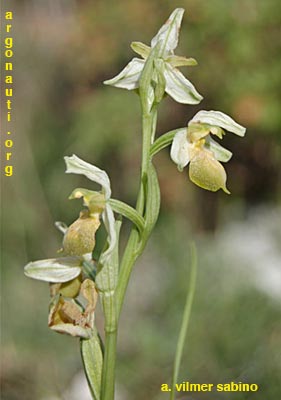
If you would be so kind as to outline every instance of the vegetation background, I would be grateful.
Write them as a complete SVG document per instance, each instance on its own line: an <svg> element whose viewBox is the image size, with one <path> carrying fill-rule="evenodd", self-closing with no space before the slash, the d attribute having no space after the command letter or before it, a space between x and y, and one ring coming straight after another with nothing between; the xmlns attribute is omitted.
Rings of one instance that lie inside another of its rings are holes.
<svg viewBox="0 0 281 400"><path fill-rule="evenodd" d="M23 267L30 260L54 257L61 244L61 235L54 227L54 221L59 220L70 224L77 216L82 204L66 199L71 191L78 186L90 187L90 182L78 176L65 175L63 157L72 153L107 170L111 178L114 196L134 205L138 183L141 139L139 98L132 92L104 86L102 82L116 74L133 56L129 46L131 41L139 40L147 44L175 7L186 9L177 53L198 59L199 67L186 69L186 74L205 98L200 105L185 107L168 98L163 102L159 119L158 134L183 125L200 109L222 110L247 127L247 135L243 140L228 134L223 143L235 154L226 167L231 196L203 191L188 180L187 171L179 173L169 157L169 149L154 158L161 182L162 202L160 219L145 253L135 268L124 308L119 338L117 397L121 400L164 399L168 396L160 391L160 383L169 383L174 352L188 280L188 243L195 238L199 254L199 273L190 329L179 381L218 383L237 381L256 383L261 387L258 393L216 393L217 400L275 400L281 397L281 311L280 140L280 66L280 2L276 0L189 0L176 2L169 0L56 0L15 0L9 2L9 9L13 10L14 64L15 91L13 113L15 120L14 177L3 180L2 203L3 210L2 265L2 400L86 400L87 394L75 392L81 368L78 340L51 332L47 327L48 285L24 278ZM213 399L213 393L181 393L181 399ZM101 327L100 315L96 323Z"/></svg>

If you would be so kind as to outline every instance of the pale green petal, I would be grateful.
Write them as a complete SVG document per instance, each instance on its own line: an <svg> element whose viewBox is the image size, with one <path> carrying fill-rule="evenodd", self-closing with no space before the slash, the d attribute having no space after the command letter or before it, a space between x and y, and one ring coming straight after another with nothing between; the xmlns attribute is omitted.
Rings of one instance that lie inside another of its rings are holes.
<svg viewBox="0 0 281 400"><path fill-rule="evenodd" d="M214 192L223 189L226 193L230 193L226 187L226 173L222 165L212 156L211 152L204 150L198 150L190 162L189 171L189 176L192 182L202 188Z"/></svg>
<svg viewBox="0 0 281 400"><path fill-rule="evenodd" d="M88 208L90 212L90 216L92 216L97 213L100 214L102 213L105 207L105 197L102 193L82 188L76 188L71 194L68 199L79 199L83 196L83 206L84 204Z"/></svg>
<svg viewBox="0 0 281 400"><path fill-rule="evenodd" d="M191 82L185 78L183 74L178 70L172 67L167 63L165 63L165 69L164 74L166 81L166 92L175 100L180 103L187 104L198 104L203 98L197 91Z"/></svg>
<svg viewBox="0 0 281 400"><path fill-rule="evenodd" d="M139 87L139 81L142 70L144 66L145 61L137 58L133 58L131 62L129 62L125 68L115 77L109 80L104 81L103 83L107 85L111 85L119 88L123 88L129 90L133 90Z"/></svg>
<svg viewBox="0 0 281 400"><path fill-rule="evenodd" d="M162 54L167 54L165 53L172 52L177 47L178 43L179 32L182 19L184 13L184 9L180 8L176 8L172 13L168 19L158 32L151 42L151 47L154 47L159 41L163 41L163 45L161 49Z"/></svg>
<svg viewBox="0 0 281 400"><path fill-rule="evenodd" d="M198 64L196 60L193 58L187 58L182 56L172 55L171 55L166 58L165 57L165 61L169 63L172 67L193 66L195 66Z"/></svg>
<svg viewBox="0 0 281 400"><path fill-rule="evenodd" d="M188 164L190 160L190 156L189 151L190 144L187 139L187 128L180 128L182 129L178 129L173 140L171 148L171 159L177 164L178 168L180 171Z"/></svg>
<svg viewBox="0 0 281 400"><path fill-rule="evenodd" d="M201 110L195 115L189 123L198 122L209 124L211 125L220 127L239 136L244 136L246 131L246 128L245 128L234 121L232 118L225 114L219 111L209 111Z"/></svg>
<svg viewBox="0 0 281 400"><path fill-rule="evenodd" d="M210 131L213 135L219 137L217 138L222 139L225 134L225 131L221 128L218 126L210 126L209 124L210 130Z"/></svg>
<svg viewBox="0 0 281 400"><path fill-rule="evenodd" d="M109 178L106 172L91 164L84 161L75 155L70 156L72 157L65 156L64 158L67 166L66 173L71 173L84 175L89 179L101 185L106 199L109 199L111 195L111 191L110 182Z"/></svg>
<svg viewBox="0 0 281 400"><path fill-rule="evenodd" d="M131 47L135 53L136 52L139 55L145 59L148 57L151 49L150 47L141 42L136 42L138 41L131 43Z"/></svg>
<svg viewBox="0 0 281 400"><path fill-rule="evenodd" d="M190 141L190 142L194 143L201 139L205 138L208 134L209 136L210 129L209 125L205 124L194 123L190 124L189 123L187 130L187 136Z"/></svg>
<svg viewBox="0 0 281 400"><path fill-rule="evenodd" d="M81 257L63 257L61 258L41 260L37 261L28 263L24 269L25 276L35 279L54 283L67 282L77 277L81 273L81 269L83 258Z"/></svg>
<svg viewBox="0 0 281 400"><path fill-rule="evenodd" d="M204 147L213 152L214 155L217 160L221 162L227 162L231 159L232 155L232 153L228 150L215 141L210 137L208 137L207 139L206 137L206 142L204 146Z"/></svg>

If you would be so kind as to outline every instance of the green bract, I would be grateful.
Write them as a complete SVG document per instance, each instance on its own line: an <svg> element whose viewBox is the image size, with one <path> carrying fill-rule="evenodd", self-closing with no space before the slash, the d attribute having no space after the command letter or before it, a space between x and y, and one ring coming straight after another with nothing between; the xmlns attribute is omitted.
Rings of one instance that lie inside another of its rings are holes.
<svg viewBox="0 0 281 400"><path fill-rule="evenodd" d="M151 42L151 47L139 42L132 42L132 49L144 59L133 58L125 68L115 77L104 82L105 84L130 90L139 88L140 80L143 69L150 52L158 46L158 53L154 61L154 65L155 69L152 77L155 83L156 88L164 84L164 91L168 94L175 100L180 103L189 104L198 104L203 98L197 91L193 85L176 67L197 65L197 62L192 58L188 58L174 55L174 49L177 47L180 27L184 11L182 8L177 8L170 16L165 24L161 28ZM163 64L163 68L161 71L161 61ZM159 100L159 96L155 101Z"/></svg>

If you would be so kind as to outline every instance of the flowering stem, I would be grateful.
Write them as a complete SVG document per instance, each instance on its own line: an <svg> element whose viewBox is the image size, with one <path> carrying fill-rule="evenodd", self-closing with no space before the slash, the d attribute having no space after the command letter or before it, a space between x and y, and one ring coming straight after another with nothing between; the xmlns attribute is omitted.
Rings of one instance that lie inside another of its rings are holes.
<svg viewBox="0 0 281 400"><path fill-rule="evenodd" d="M122 259L117 287L115 293L115 308L114 310L116 319L113 326L106 327L105 331L106 335L105 342L105 349L103 374L101 396L102 400L114 400L115 372L116 350L118 327L118 322L132 269L137 258L143 251L145 243L140 246L140 234L136 226L133 226L131 231L125 251ZM146 200L146 194L147 174L149 165L150 155L151 139L155 132L156 111L154 108L149 115L143 115L143 144L142 159L141 180L137 203L136 209L140 215L144 215Z"/></svg>
<svg viewBox="0 0 281 400"><path fill-rule="evenodd" d="M141 178L140 187L137 200L136 211L140 216L144 218L144 232L140 234L135 225L132 228L120 267L118 281L115 293L115 322L114 329L110 332L106 333L104 369L102 387L102 400L114 400L115 364L118 323L125 295L132 269L136 260L143 250L147 241L152 228L158 216L159 207L153 207L156 215L152 217L150 212L146 209L147 204L150 206L153 202L151 198L154 195L155 191L151 190L151 183L156 186L156 193L158 194L158 180L153 167L151 164L150 151L151 146L154 140L157 118L157 106L153 105L154 99L154 91L152 87L152 80L154 69L154 57L159 53L160 44L158 44L150 53L142 72L140 79L139 89L142 111L142 149ZM157 202L160 203L160 198L156 196ZM110 367L110 372L106 371Z"/></svg>
<svg viewBox="0 0 281 400"><path fill-rule="evenodd" d="M144 243L139 247L140 241L139 243L140 238L139 233L136 227L132 227L131 233L124 253L120 268L118 283L116 291L116 303L117 319L119 319L125 295L132 269L136 260L143 250L146 243ZM147 189L147 175L150 158L150 153L151 141L155 134L157 113L156 109L154 107L149 114L143 115L143 140L142 159L141 180L137 203L136 208L139 213L143 215L145 210Z"/></svg>

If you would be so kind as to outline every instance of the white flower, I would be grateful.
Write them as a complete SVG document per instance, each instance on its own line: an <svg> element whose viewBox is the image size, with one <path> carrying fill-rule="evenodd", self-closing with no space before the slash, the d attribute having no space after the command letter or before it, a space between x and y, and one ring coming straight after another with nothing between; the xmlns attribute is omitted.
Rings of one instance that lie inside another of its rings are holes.
<svg viewBox="0 0 281 400"><path fill-rule="evenodd" d="M107 201L110 199L111 193L110 181L108 176L106 172L93 165L82 160L78 157L75 154L70 157L64 157L67 166L66 173L82 174L94 182L98 183L102 188L102 192L105 198L105 205L104 209L101 214L104 224L108 234L108 248L102 255L103 260L108 257L114 249L116 242L115 221L113 212L110 206Z"/></svg>
<svg viewBox="0 0 281 400"><path fill-rule="evenodd" d="M211 134L218 136L221 140L225 132L224 129L239 136L244 136L246 129L224 113L217 111L199 111L189 122L187 128L178 129L173 140L171 151L171 158L178 166L178 170L184 170L182 169L190 163L189 171L189 175L192 182L205 189L212 191L216 191L222 188L227 194L229 192L226 187L226 173L220 162L226 162L230 160L232 153L223 147L211 138Z"/></svg>
<svg viewBox="0 0 281 400"><path fill-rule="evenodd" d="M182 8L175 9L166 22L161 28L151 42L151 48L140 42L133 42L132 47L135 52L143 57L143 59L133 58L125 68L115 77L104 82L105 84L130 90L138 89L141 75L146 60L150 53L151 49L153 49L158 45L160 46L158 60L164 61L164 66L163 75L165 82L165 91L175 100L180 103L189 104L198 104L203 98L197 91L193 85L176 67L197 65L197 63L194 59L182 57L174 55L174 49L177 47L180 27L184 11Z"/></svg>

